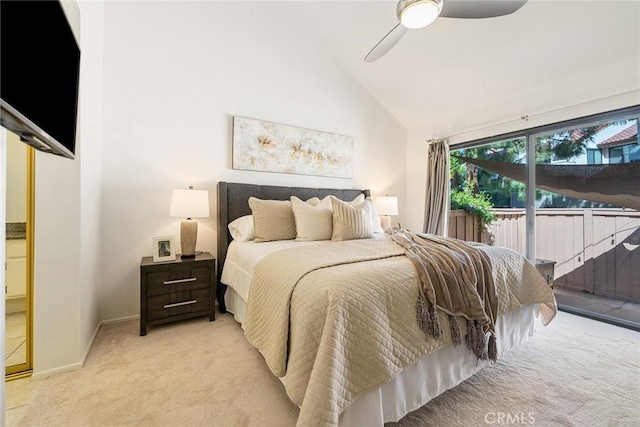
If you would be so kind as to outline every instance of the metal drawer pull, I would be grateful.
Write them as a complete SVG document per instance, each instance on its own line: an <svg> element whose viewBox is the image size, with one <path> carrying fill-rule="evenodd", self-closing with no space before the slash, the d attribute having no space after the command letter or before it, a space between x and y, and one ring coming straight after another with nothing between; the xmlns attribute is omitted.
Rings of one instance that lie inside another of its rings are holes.
<svg viewBox="0 0 640 427"><path fill-rule="evenodd" d="M166 281L164 283L165 285L169 285L173 284L189 282L195 281L198 279L196 278L189 278L187 279L182 279Z"/></svg>
<svg viewBox="0 0 640 427"><path fill-rule="evenodd" d="M164 305L165 310L166 309L181 306L193 304L197 303L197 300L190 300L192 301L187 301L171 304Z"/></svg>

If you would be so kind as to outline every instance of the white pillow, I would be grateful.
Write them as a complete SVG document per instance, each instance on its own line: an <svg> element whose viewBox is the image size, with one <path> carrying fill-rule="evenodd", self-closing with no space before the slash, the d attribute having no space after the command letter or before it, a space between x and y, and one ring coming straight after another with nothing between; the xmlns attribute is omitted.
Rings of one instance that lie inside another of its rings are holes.
<svg viewBox="0 0 640 427"><path fill-rule="evenodd" d="M365 197L364 194L360 193L355 199L348 203L352 205L358 205L364 202L365 201Z"/></svg>
<svg viewBox="0 0 640 427"><path fill-rule="evenodd" d="M291 201L297 232L296 241L307 241L330 240L332 236L332 225L333 217L331 201L329 195L314 205L309 201L305 202L292 195Z"/></svg>
<svg viewBox="0 0 640 427"><path fill-rule="evenodd" d="M228 228L233 239L234 240L240 242L246 242L255 239L254 224L252 215L246 215L241 217L240 217L228 224Z"/></svg>
<svg viewBox="0 0 640 427"><path fill-rule="evenodd" d="M381 219L378 213L375 202L374 201L371 197L367 197L366 200L370 201L371 205L372 220L374 231L374 233L383 233L386 231L382 228L381 223Z"/></svg>

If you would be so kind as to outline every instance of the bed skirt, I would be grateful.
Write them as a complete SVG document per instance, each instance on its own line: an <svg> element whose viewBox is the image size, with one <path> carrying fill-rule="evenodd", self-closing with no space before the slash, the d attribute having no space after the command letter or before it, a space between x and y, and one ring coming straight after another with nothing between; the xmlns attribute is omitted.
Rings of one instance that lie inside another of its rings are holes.
<svg viewBox="0 0 640 427"><path fill-rule="evenodd" d="M339 426L382 426L386 422L396 422L409 413L423 406L430 400L461 383L489 364L491 361L478 361L475 355L471 354L466 345L453 346L449 345L429 354L406 368L392 380L360 397L342 413L339 419ZM496 321L496 334L498 341L498 354L503 355L529 338L533 333L536 319L539 313L539 305L533 304L523 307L519 310L501 317ZM229 286L225 295L226 310L233 313L236 321L243 325L246 312L246 302ZM280 380L286 384L286 376Z"/></svg>

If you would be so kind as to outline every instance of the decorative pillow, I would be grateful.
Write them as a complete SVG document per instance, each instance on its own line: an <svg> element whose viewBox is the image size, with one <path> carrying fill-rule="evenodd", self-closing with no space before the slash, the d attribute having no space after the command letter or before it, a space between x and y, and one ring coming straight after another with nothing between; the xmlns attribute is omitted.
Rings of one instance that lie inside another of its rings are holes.
<svg viewBox="0 0 640 427"><path fill-rule="evenodd" d="M376 233L384 233L384 231L381 225L381 220L379 215L374 201L371 197L367 197L366 200L370 201L372 214L373 232Z"/></svg>
<svg viewBox="0 0 640 427"><path fill-rule="evenodd" d="M331 240L336 241L359 239L372 237L373 232L372 213L372 205L370 201L366 200L362 203L355 205L340 200L333 196L331 196L333 215L333 230Z"/></svg>
<svg viewBox="0 0 640 427"><path fill-rule="evenodd" d="M310 204L311 199L305 202L292 195L291 201L297 232L296 241L306 241L329 240L332 238L332 221L333 217L332 210L332 205L329 195L314 205Z"/></svg>
<svg viewBox="0 0 640 427"><path fill-rule="evenodd" d="M317 206L321 201L318 197L313 197L309 199L304 203L306 203L313 206ZM297 199L301 201L303 200ZM294 197L296 196L291 196Z"/></svg>
<svg viewBox="0 0 640 427"><path fill-rule="evenodd" d="M371 197L367 197L365 198L364 194L360 194L353 200L349 203L352 205L358 205L362 203L366 200L369 200L371 204L372 219L373 227L373 233L385 233L381 226L381 222L375 203Z"/></svg>
<svg viewBox="0 0 640 427"><path fill-rule="evenodd" d="M252 197L249 200L249 205L252 211L255 234L254 242L262 242L280 240L288 240L295 239L296 235L296 226L290 201L267 200L263 200Z"/></svg>
<svg viewBox="0 0 640 427"><path fill-rule="evenodd" d="M349 203L349 204L354 205L358 205L364 202L365 200L365 195L363 194L359 194L355 199L350 202Z"/></svg>
<svg viewBox="0 0 640 427"><path fill-rule="evenodd" d="M252 215L247 215L240 217L228 224L228 228L233 239L234 240L240 242L245 242L253 240L255 238L254 227L254 223Z"/></svg>

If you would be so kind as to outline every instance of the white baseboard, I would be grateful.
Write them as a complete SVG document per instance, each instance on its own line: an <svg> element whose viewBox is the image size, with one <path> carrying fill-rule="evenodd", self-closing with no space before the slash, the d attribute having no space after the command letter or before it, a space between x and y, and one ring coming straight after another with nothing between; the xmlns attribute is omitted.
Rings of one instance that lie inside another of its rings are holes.
<svg viewBox="0 0 640 427"><path fill-rule="evenodd" d="M100 322L100 326L102 326L120 323L138 319L141 317L138 315L131 315L133 316L129 316L118 318L108 320L104 320Z"/></svg>
<svg viewBox="0 0 640 427"><path fill-rule="evenodd" d="M139 315L129 316L125 317L101 321L96 328L89 343L88 343L87 347L81 360L81 364L83 367L85 363L90 351L101 328L106 325L115 324L137 319L139 319Z"/></svg>
<svg viewBox="0 0 640 427"><path fill-rule="evenodd" d="M44 371L34 372L31 377L32 380L38 380L43 379L52 375L72 371L82 368L82 363L78 362L73 364L63 366Z"/></svg>
<svg viewBox="0 0 640 427"><path fill-rule="evenodd" d="M101 321L97 326L85 350L80 362L44 371L34 372L31 377L32 380L36 380L43 379L52 375L81 369L84 365L100 330L104 326L139 319L139 315L133 315L119 318Z"/></svg>
<svg viewBox="0 0 640 427"><path fill-rule="evenodd" d="M84 366L85 362L98 334L100 329L101 329L102 324L100 321L96 327L92 336L89 342L86 347L85 351L80 361L81 367Z"/></svg>

